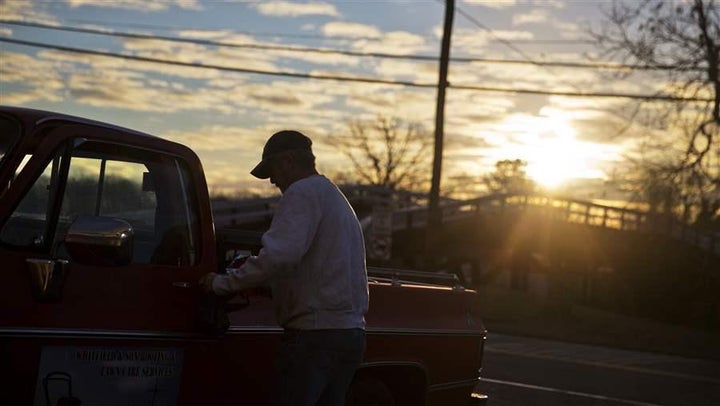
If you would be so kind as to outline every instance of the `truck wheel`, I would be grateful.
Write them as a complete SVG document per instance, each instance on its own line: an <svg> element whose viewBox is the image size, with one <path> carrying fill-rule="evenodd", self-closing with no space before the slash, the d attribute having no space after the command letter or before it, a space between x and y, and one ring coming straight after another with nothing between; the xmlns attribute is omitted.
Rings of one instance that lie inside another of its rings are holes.
<svg viewBox="0 0 720 406"><path fill-rule="evenodd" d="M396 405L394 397L389 389L383 382L376 380L362 380L353 382L348 392L347 399L347 406L394 406Z"/></svg>

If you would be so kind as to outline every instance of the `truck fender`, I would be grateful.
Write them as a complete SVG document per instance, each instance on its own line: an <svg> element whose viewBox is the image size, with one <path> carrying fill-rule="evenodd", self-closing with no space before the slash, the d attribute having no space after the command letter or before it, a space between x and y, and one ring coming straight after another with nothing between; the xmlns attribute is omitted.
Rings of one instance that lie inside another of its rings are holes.
<svg viewBox="0 0 720 406"><path fill-rule="evenodd" d="M424 405L427 391L427 371L422 364L416 362L396 361L386 361L384 362L372 362L364 363L358 368L348 393L348 406L397 406Z"/></svg>

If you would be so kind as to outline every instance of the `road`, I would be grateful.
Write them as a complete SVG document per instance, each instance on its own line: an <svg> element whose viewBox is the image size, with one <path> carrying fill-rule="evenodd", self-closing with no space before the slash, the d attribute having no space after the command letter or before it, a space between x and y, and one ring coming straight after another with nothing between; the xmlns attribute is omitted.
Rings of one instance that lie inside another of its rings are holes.
<svg viewBox="0 0 720 406"><path fill-rule="evenodd" d="M637 406L680 405L696 406L711 405L720 405L720 362L641 352L490 333L486 342L481 384L484 391L490 396L489 405L495 406L518 405L540 406L549 405Z"/></svg>

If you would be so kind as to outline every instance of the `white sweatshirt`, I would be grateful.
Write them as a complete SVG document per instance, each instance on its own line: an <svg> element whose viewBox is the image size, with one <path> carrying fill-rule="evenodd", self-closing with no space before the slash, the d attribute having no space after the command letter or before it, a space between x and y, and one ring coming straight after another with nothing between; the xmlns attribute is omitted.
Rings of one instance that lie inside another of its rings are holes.
<svg viewBox="0 0 720 406"><path fill-rule="evenodd" d="M279 202L269 229L262 237L263 247L257 256L250 257L242 267L215 278L212 289L218 294L228 294L270 281L278 323L284 328L295 329L344 329L365 327L364 316L368 308L368 289L364 241L361 227L352 208L344 196L332 182L322 175L314 175L294 182L287 188Z"/></svg>

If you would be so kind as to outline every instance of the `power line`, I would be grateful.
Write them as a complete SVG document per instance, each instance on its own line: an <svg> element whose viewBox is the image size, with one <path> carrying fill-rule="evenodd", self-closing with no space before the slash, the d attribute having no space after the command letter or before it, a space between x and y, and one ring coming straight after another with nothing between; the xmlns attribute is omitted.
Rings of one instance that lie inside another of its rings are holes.
<svg viewBox="0 0 720 406"><path fill-rule="evenodd" d="M107 31L96 29L77 27L59 26L30 22L10 20L0 20L0 24L12 25L99 35L150 40L160 40L174 42L223 47L269 50L307 53L330 54L349 56L383 58L404 60L437 61L438 57L427 55L409 55L350 51L325 48L316 48L259 44L249 44L209 40L193 38L184 38L167 36L111 31ZM470 63L491 63L500 64L533 65L543 67L587 68L596 69L629 70L677 70L677 68L669 65L655 66L636 65L612 63L556 62L548 62L534 61L521 52L525 60L519 60L492 58L455 57L449 59L453 62ZM688 68L683 70L705 70L702 68ZM505 44L508 40L497 39ZM489 28L482 26L484 30ZM513 45L512 49L516 49Z"/></svg>
<svg viewBox="0 0 720 406"><path fill-rule="evenodd" d="M435 84L425 84L406 81L396 81L372 78L338 76L326 75L317 75L285 71L271 71L254 69L231 67L219 65L203 64L199 64L148 57L70 47L36 42L14 39L0 37L0 42L12 43L22 45L56 50L66 52L85 54L130 60L198 68L213 69L223 71L264 75L292 77L297 78L342 81L350 81L416 87L435 87Z"/></svg>
<svg viewBox="0 0 720 406"><path fill-rule="evenodd" d="M363 77L324 75L320 75L283 71L272 71L232 67L219 65L199 64L155 58L70 47L22 40L0 37L0 42L11 43L19 45L49 49L65 52L93 55L121 59L205 69L211 69L231 72L319 80L327 80L343 82L356 82L422 88L436 88L436 83L422 83ZM711 102L710 98L682 97L660 94L650 95L598 92L573 92L510 88L505 88L450 84L448 87L455 90L462 90L506 93L577 97L616 98L624 98L644 100L671 101Z"/></svg>
<svg viewBox="0 0 720 406"><path fill-rule="evenodd" d="M336 54L348 56L369 57L400 59L407 59L437 61L437 56L419 55L408 55L381 53L373 53L341 50L326 48L312 48L306 47L240 43L209 40L193 38L185 38L166 36L101 30L88 28L48 25L39 23L27 22L22 22L10 20L0 20L0 24L4 24L49 29L70 32L94 34L99 35L150 40L160 40L172 42L187 43L224 47L297 52L328 54Z"/></svg>
<svg viewBox="0 0 720 406"><path fill-rule="evenodd" d="M230 32L222 29L190 28L186 26L174 26L151 24L131 23L112 21L106 21L68 18L67 21L83 24L98 25L108 25L122 27L169 31L177 31L181 30L207 32L224 32L261 37L314 39L326 41L347 41L348 39L357 40L377 40L378 36L353 36L352 38L344 37L330 37L321 34L278 32L264 32L258 31L236 30ZM589 39L562 39L540 38L528 38L524 39L504 39L512 44L560 44L564 45L581 44L594 44L595 42ZM435 36L424 35L423 38L437 40ZM497 39L490 39L496 42Z"/></svg>
<svg viewBox="0 0 720 406"><path fill-rule="evenodd" d="M125 23L102 21L93 21L81 19L69 19L66 21L76 22L82 24L99 25L97 24L154 30L173 31L178 31L183 30L188 31L211 32L216 32L220 31L235 34L240 34L261 37L294 38L330 40L332 41L339 40L346 40L349 38L339 38L329 37L318 34L299 33L277 32L259 32L253 31L235 30L231 32L220 29L191 28L185 27L135 23ZM377 39L377 37L354 37L351 39L361 39L368 40Z"/></svg>
<svg viewBox="0 0 720 406"><path fill-rule="evenodd" d="M150 40L160 40L174 42L235 48L250 48L255 49L300 52L307 52L329 54L340 54L352 56L365 56L389 58L405 58L405 56L392 54L374 53L367 53L350 51L346 51L324 48L314 48L290 46L228 42L191 38L184 38L168 36L102 30L89 28L50 25L38 23L7 20L0 20L0 23L4 24L31 27L70 32L93 34L108 36ZM438 58L431 56L416 56L421 59L435 60Z"/></svg>

